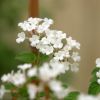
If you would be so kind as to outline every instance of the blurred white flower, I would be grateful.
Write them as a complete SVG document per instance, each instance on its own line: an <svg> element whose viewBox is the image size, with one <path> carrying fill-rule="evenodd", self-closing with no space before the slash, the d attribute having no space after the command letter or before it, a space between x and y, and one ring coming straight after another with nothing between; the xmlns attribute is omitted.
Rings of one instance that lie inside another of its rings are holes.
<svg viewBox="0 0 100 100"><path fill-rule="evenodd" d="M50 88L54 93L57 97L58 99L62 99L66 96L68 96L66 95L70 92L68 88L66 89L65 90L62 86L62 83L61 82L56 80L53 80L49 82L49 86Z"/></svg>
<svg viewBox="0 0 100 100"><path fill-rule="evenodd" d="M39 69L39 76L41 80L46 82L47 81L48 81L54 77L52 73L52 69L50 67L48 63L46 63L42 65Z"/></svg>
<svg viewBox="0 0 100 100"><path fill-rule="evenodd" d="M72 72L76 72L79 71L79 66L78 68L79 64L78 63L75 63L71 64L71 70Z"/></svg>
<svg viewBox="0 0 100 100"><path fill-rule="evenodd" d="M88 95L82 94L78 96L78 100L100 100L96 97L91 95Z"/></svg>
<svg viewBox="0 0 100 100"><path fill-rule="evenodd" d="M26 78L24 74L22 73L20 72L22 71L18 71L18 72L13 74L10 80L10 82L16 86L18 86L22 85L26 82Z"/></svg>
<svg viewBox="0 0 100 100"><path fill-rule="evenodd" d="M65 57L68 58L70 57L70 55L68 51L60 50L62 51L59 51L55 53L54 54L54 59L57 60L63 60Z"/></svg>
<svg viewBox="0 0 100 100"><path fill-rule="evenodd" d="M61 73L65 73L66 69L66 66L64 65L65 64L58 61L53 61L55 62L50 62L50 65L52 69L52 74L54 74L56 76L60 75Z"/></svg>
<svg viewBox="0 0 100 100"><path fill-rule="evenodd" d="M36 96L36 94L38 90L37 86L33 84L29 84L27 85L28 91L28 92L30 100L34 100Z"/></svg>
<svg viewBox="0 0 100 100"><path fill-rule="evenodd" d="M37 75L37 69L34 65L34 67L28 70L27 73L28 78L29 77L33 77Z"/></svg>
<svg viewBox="0 0 100 100"><path fill-rule="evenodd" d="M80 49L80 45L77 41L76 43L76 40L73 40L72 37L68 37L67 39L66 37L67 43L71 48L75 48Z"/></svg>
<svg viewBox="0 0 100 100"><path fill-rule="evenodd" d="M72 58L75 62L79 62L80 61L80 57L78 52L73 52L72 54Z"/></svg>
<svg viewBox="0 0 100 100"><path fill-rule="evenodd" d="M17 43L21 43L22 42L25 40L25 33L23 32L19 33L18 34L18 38L16 40Z"/></svg>
<svg viewBox="0 0 100 100"><path fill-rule="evenodd" d="M11 78L11 74L10 73L6 75L5 73L1 78L1 81L4 82L9 82Z"/></svg>
<svg viewBox="0 0 100 100"><path fill-rule="evenodd" d="M100 79L97 79L97 83L100 84Z"/></svg>
<svg viewBox="0 0 100 100"><path fill-rule="evenodd" d="M99 67L100 69L100 58L97 58L96 61L96 67Z"/></svg>
<svg viewBox="0 0 100 100"><path fill-rule="evenodd" d="M3 86L5 85L1 85L0 88L0 100L3 100L3 97L6 91L5 87Z"/></svg>
<svg viewBox="0 0 100 100"><path fill-rule="evenodd" d="M18 65L18 68L24 71L27 69L31 68L32 66L32 64L21 64L23 65Z"/></svg>
<svg viewBox="0 0 100 100"><path fill-rule="evenodd" d="M96 75L99 79L100 77L100 69L97 73L96 71Z"/></svg>
<svg viewBox="0 0 100 100"><path fill-rule="evenodd" d="M50 89L54 92L58 92L62 90L63 88L60 81L53 80L49 82Z"/></svg>

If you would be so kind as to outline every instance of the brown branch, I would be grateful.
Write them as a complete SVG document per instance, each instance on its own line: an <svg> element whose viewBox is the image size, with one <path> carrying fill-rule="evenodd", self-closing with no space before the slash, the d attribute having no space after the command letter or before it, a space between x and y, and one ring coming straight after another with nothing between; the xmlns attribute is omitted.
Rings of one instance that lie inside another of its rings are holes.
<svg viewBox="0 0 100 100"><path fill-rule="evenodd" d="M34 17L32 18L37 17L39 16L39 1L37 0L29 0L29 17ZM31 48L32 52L37 53L38 53L38 50L36 48L32 47Z"/></svg>
<svg viewBox="0 0 100 100"><path fill-rule="evenodd" d="M29 0L29 16L32 17L38 17L39 15L39 1L37 0Z"/></svg>

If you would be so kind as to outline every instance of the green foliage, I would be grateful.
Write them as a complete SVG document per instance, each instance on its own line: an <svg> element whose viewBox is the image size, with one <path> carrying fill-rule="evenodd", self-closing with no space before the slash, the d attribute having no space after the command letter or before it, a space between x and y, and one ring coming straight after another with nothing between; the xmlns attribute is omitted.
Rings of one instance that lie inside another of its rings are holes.
<svg viewBox="0 0 100 100"><path fill-rule="evenodd" d="M69 95L65 97L64 100L77 100L77 96L78 97L80 93L75 91L76 92L71 92L68 94Z"/></svg>
<svg viewBox="0 0 100 100"><path fill-rule="evenodd" d="M10 72L12 69L15 69L14 65L15 66L16 66L18 62L17 63L15 59L14 61L14 58L16 54L14 51L5 44L0 41L0 76L2 76L2 74Z"/></svg>
<svg viewBox="0 0 100 100"><path fill-rule="evenodd" d="M0 0L0 24L1 22L0 27L0 31L4 31L2 32L6 31L5 28L6 26L6 29L9 28L7 29L12 28L12 31L14 27L15 28L17 22L20 18L20 17L22 13L24 9L25 11L25 7L26 9L28 8L24 6L26 6L27 2L26 0L20 0L22 1L18 0L10 0L10 3L9 0ZM22 5L23 3L23 7Z"/></svg>
<svg viewBox="0 0 100 100"><path fill-rule="evenodd" d="M31 63L36 61L36 54L29 52L23 52L19 54L16 56L17 61L18 60L26 63Z"/></svg>
<svg viewBox="0 0 100 100"><path fill-rule="evenodd" d="M61 85L65 88L68 88L68 85L65 83L64 83Z"/></svg>
<svg viewBox="0 0 100 100"><path fill-rule="evenodd" d="M43 64L41 63L45 62L49 60L49 56L45 55L40 53L38 58L36 59L38 59L40 64Z"/></svg>
<svg viewBox="0 0 100 100"><path fill-rule="evenodd" d="M11 90L15 88L16 88L13 84L9 83L5 83L4 85L7 90Z"/></svg>
<svg viewBox="0 0 100 100"><path fill-rule="evenodd" d="M40 53L36 54L31 52L23 52L19 54L15 57L15 58L20 61L22 62L29 63L33 63L39 65L40 65L44 62L48 61L49 57L46 55Z"/></svg>
<svg viewBox="0 0 100 100"><path fill-rule="evenodd" d="M28 97L27 87L26 86L23 86L23 87L19 88L19 94L21 95L19 96L20 98L27 98ZM24 100L24 99L22 99L22 100ZM20 99L21 100L21 99Z"/></svg>
<svg viewBox="0 0 100 100"><path fill-rule="evenodd" d="M51 100L58 100L58 99L54 94L52 91L50 95Z"/></svg>
<svg viewBox="0 0 100 100"><path fill-rule="evenodd" d="M40 92L37 94L37 98L40 98L45 96L45 92Z"/></svg>
<svg viewBox="0 0 100 100"><path fill-rule="evenodd" d="M12 44L9 42L14 41L13 40L14 32L16 35L17 24L22 18L23 17L25 16L24 11L26 11L28 6L27 7L27 2L29 1L25 0L9 0L11 1L7 0L0 0L0 76L1 78L2 74L10 72L12 69L16 69L15 66L19 63L17 62L16 62L14 58L16 54L16 50L17 52L16 48L14 51L13 47L14 49L14 44L12 49ZM11 35L12 33L13 35ZM10 41L9 40L10 38Z"/></svg>
<svg viewBox="0 0 100 100"><path fill-rule="evenodd" d="M100 68L95 68L92 72L92 78L91 78L88 90L88 93L92 95L96 95L100 93L100 86L97 82L97 78L98 79L96 75L96 71L97 73L100 69Z"/></svg>
<svg viewBox="0 0 100 100"><path fill-rule="evenodd" d="M88 93L92 95L96 95L100 93L100 85L96 82L92 82L89 87Z"/></svg>

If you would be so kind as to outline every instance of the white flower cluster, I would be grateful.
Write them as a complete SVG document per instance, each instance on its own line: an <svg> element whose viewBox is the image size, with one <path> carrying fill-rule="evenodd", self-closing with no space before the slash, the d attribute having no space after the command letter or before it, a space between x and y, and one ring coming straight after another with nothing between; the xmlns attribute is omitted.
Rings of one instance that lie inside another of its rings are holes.
<svg viewBox="0 0 100 100"><path fill-rule="evenodd" d="M96 71L96 75L98 79L97 78L97 83L100 84L100 69L97 73ZM96 67L99 68L100 68L100 58L97 58L96 61Z"/></svg>
<svg viewBox="0 0 100 100"><path fill-rule="evenodd" d="M45 63L40 67L39 68L35 66L33 68L31 64L26 64L20 65L18 66L19 70L15 73L13 71L10 73L6 75L3 75L1 79L3 83L4 81L4 83L7 82L13 84L13 85L18 87L23 86L26 82L27 84L27 80L30 78L34 77L38 77L38 78L40 81L40 86L38 86L34 83L28 83L27 86L28 91L30 99L30 100L35 98L36 94L41 91L42 91L45 86L46 83L48 86L54 93L58 98L62 98L68 94L69 89L65 89L62 85L62 83L60 81L56 80L57 76L61 74L62 73L64 73L63 66L64 65L58 62L57 64L57 61L54 65L54 62L49 64L47 63ZM2 93L1 91L2 95L4 92Z"/></svg>
<svg viewBox="0 0 100 100"><path fill-rule="evenodd" d="M72 39L72 37L68 36L67 35L67 34L63 32L58 30L54 30L50 29L50 27L53 23L53 20L52 19L44 18L45 19L37 18L29 18L28 20L18 24L18 26L19 26L25 31L27 31L31 33L31 34L32 35L27 37L24 32L22 32L18 34L18 38L16 40L17 43L21 43L22 42L26 39L28 39L30 43L30 44L32 47L36 47L41 53L48 55L52 55L52 58L51 59L55 61L63 62L67 63L66 67L67 66L69 65L69 66L71 69L71 71L76 71L74 72L78 71L78 62L80 61L80 57L78 51L77 53L77 49L80 49L80 45L77 41Z"/></svg>
<svg viewBox="0 0 100 100"><path fill-rule="evenodd" d="M65 33L59 30L53 30L49 27L53 24L53 20L52 19L44 18L45 19L37 18L29 18L28 20L18 24L23 30L25 32L18 33L18 37L15 41L19 44L23 42L27 39L32 47L34 47L38 50L43 54L50 56L50 62L46 62L39 66L37 65L32 66L32 64L27 64L19 65L18 68L19 70L15 73L13 70L11 73L3 75L1 79L3 83L10 83L14 85L16 87L26 86L29 96L30 100L35 99L37 95L37 93L41 92L46 91L45 88L48 88L49 92L52 91L57 98L61 100L68 94L70 90L63 87L63 83L56 79L60 74L64 74L66 71L70 70L74 72L77 72L78 70L78 64L80 60L80 57L78 52L77 51L79 48L80 50L80 45L77 41L72 39L73 38L69 36ZM4 92L2 93L1 91L2 97L4 93ZM24 33L27 32L28 32L28 34ZM35 78L36 80L33 79ZM38 86L37 84L38 82Z"/></svg>

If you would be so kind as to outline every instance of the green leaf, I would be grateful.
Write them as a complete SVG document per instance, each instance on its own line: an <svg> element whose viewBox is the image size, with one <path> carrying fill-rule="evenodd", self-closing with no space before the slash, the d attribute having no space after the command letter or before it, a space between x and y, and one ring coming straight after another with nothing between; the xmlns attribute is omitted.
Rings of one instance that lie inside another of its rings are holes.
<svg viewBox="0 0 100 100"><path fill-rule="evenodd" d="M92 80L91 78L90 83L96 82L98 78L97 77L95 73L92 77Z"/></svg>
<svg viewBox="0 0 100 100"><path fill-rule="evenodd" d="M97 78L98 79L96 75L96 71L97 73L100 69L100 68L98 68L96 67L92 72L92 77L90 81L90 84L88 89L88 93L92 95L98 95L96 94L100 93L100 86L97 82Z"/></svg>
<svg viewBox="0 0 100 100"><path fill-rule="evenodd" d="M29 98L27 97L18 97L17 100L29 100Z"/></svg>
<svg viewBox="0 0 100 100"><path fill-rule="evenodd" d="M39 92L38 95L38 97L44 97L45 96L45 92Z"/></svg>
<svg viewBox="0 0 100 100"><path fill-rule="evenodd" d="M68 94L69 95L65 97L64 100L77 100L77 98L80 93L76 91L75 92L71 92Z"/></svg>
<svg viewBox="0 0 100 100"><path fill-rule="evenodd" d="M100 93L100 85L96 82L92 82L89 87L88 93L92 95L96 95Z"/></svg>
<svg viewBox="0 0 100 100"><path fill-rule="evenodd" d="M64 83L61 85L65 88L68 88L68 85L65 83Z"/></svg>
<svg viewBox="0 0 100 100"><path fill-rule="evenodd" d="M24 85L23 87L19 88L19 91L20 97L24 97L22 98L28 97L28 94L27 89Z"/></svg>
<svg viewBox="0 0 100 100"><path fill-rule="evenodd" d="M13 84L9 83L5 83L4 85L7 90L11 90L15 88L15 86Z"/></svg>
<svg viewBox="0 0 100 100"><path fill-rule="evenodd" d="M51 93L50 96L51 100L58 100L58 98L53 94L55 93Z"/></svg>
<svg viewBox="0 0 100 100"><path fill-rule="evenodd" d="M36 58L36 55L30 52L24 52L19 54L16 56L16 58L17 60L29 63L35 62Z"/></svg>
<svg viewBox="0 0 100 100"><path fill-rule="evenodd" d="M95 75L97 71L98 72L100 69L100 68L97 68L97 67L92 71L92 75Z"/></svg>
<svg viewBox="0 0 100 100"><path fill-rule="evenodd" d="M40 65L43 64L43 63L48 61L49 60L49 56L48 56L44 54L42 54L40 53L38 58L37 58L39 62Z"/></svg>
<svg viewBox="0 0 100 100"><path fill-rule="evenodd" d="M47 55L41 54L40 53L40 58L41 62L47 61L49 57Z"/></svg>

